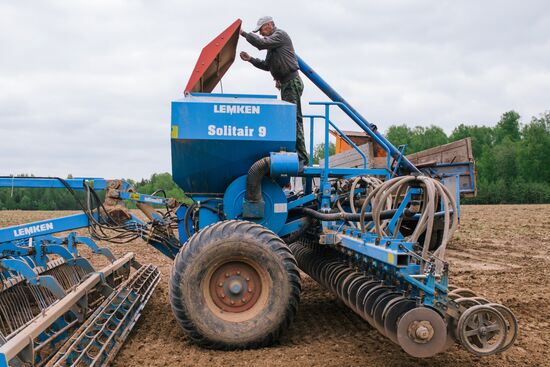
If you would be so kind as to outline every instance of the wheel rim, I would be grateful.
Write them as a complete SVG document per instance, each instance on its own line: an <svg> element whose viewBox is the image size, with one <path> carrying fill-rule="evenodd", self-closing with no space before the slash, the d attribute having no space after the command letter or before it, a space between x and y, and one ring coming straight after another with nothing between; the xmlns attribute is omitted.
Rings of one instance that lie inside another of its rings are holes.
<svg viewBox="0 0 550 367"><path fill-rule="evenodd" d="M211 268L206 277L201 287L203 295L210 310L219 317L226 320L238 322L250 319L259 314L266 302L270 287L269 277L265 270L256 263L248 259L230 259Z"/></svg>
<svg viewBox="0 0 550 367"><path fill-rule="evenodd" d="M464 347L472 353L481 356L493 354L500 350L505 344L507 336L507 327L505 319L500 312L486 305L478 305L470 308L463 313L458 322L457 331L458 337Z"/></svg>

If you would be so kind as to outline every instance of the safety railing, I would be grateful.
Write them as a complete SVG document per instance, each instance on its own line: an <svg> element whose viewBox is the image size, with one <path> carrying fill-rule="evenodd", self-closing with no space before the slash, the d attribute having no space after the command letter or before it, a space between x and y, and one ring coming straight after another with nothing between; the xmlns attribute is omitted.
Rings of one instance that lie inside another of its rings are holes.
<svg viewBox="0 0 550 367"><path fill-rule="evenodd" d="M367 158L363 151L362 152L355 143L351 140L331 121L326 116L318 115L305 115L302 117L310 119L310 155L313 156L314 146L314 125L315 119L324 119L326 123L325 132L328 126L332 126L345 141L351 146L362 156L363 160L363 168L367 169ZM328 135L326 135L324 143L326 147L328 144ZM312 162L310 162L309 166L312 167Z"/></svg>
<svg viewBox="0 0 550 367"><path fill-rule="evenodd" d="M368 158L360 148L340 129L330 120L330 107L334 105L339 107L360 127L377 143L387 152L386 169L389 175L391 171L391 152L386 143L382 140L365 124L346 105L340 102L310 102L309 105L321 105L325 107L324 115L304 115L304 118L310 118L310 157L313 157L314 149L314 141L315 119L322 119L325 121L324 130L324 171L323 175L328 177L330 165L329 162L329 129L330 127L334 128L339 135L355 150L360 154L363 159L363 169L367 170L367 164ZM311 158L309 167L312 167L312 160Z"/></svg>

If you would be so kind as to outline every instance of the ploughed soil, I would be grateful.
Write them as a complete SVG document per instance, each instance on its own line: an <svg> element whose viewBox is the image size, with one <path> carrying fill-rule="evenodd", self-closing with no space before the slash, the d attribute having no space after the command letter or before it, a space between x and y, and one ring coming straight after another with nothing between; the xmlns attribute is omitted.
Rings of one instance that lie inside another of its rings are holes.
<svg viewBox="0 0 550 367"><path fill-rule="evenodd" d="M506 305L516 314L520 327L520 334L514 346L503 354L487 357L475 357L456 345L446 352L429 359L417 359L410 357L371 327L336 298L303 273L303 288L300 308L295 321L278 345L263 349L227 352L203 349L191 343L174 319L168 299L168 283L171 266L170 260L140 240L123 245L108 245L117 256L132 250L141 263L152 262L160 267L163 278L137 324L113 363L117 366L372 366L550 366L550 205L503 205L499 206L463 206L461 225L448 249L451 283L461 287L467 287L492 301ZM41 212L1 211L0 216L0 227L70 214L67 212ZM103 261L93 259L96 265L101 266Z"/></svg>

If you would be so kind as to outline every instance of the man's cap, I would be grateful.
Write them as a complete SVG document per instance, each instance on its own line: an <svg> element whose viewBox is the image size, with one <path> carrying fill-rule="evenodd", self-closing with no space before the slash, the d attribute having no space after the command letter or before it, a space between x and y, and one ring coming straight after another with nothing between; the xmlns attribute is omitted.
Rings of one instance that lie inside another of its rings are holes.
<svg viewBox="0 0 550 367"><path fill-rule="evenodd" d="M273 18L270 16L263 16L265 17L261 17L257 22L257 27L252 31L254 32L258 32L262 26L270 22L273 22Z"/></svg>

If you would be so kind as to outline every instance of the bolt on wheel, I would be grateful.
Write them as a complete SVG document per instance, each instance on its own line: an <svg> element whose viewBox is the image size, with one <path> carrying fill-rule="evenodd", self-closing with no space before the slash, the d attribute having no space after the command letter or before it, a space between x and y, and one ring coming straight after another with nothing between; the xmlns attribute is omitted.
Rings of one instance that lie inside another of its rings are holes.
<svg viewBox="0 0 550 367"><path fill-rule="evenodd" d="M260 299L260 295L269 293L269 289L265 289L262 294L262 289L271 286L268 276L258 263L256 264L249 260L237 259L232 261L228 261L211 270L202 287L203 295L208 305L216 305L210 308L222 318L229 318L235 321L239 318L237 314L241 314L244 318L253 316L242 314L255 306Z"/></svg>
<svg viewBox="0 0 550 367"><path fill-rule="evenodd" d="M192 236L176 257L170 280L170 300L173 312L180 325L193 341L210 348L223 349L238 349L263 347L274 343L289 326L296 313L299 300L300 286L299 272L294 258L290 250L278 236L263 226L251 222L232 220L213 224Z"/></svg>

